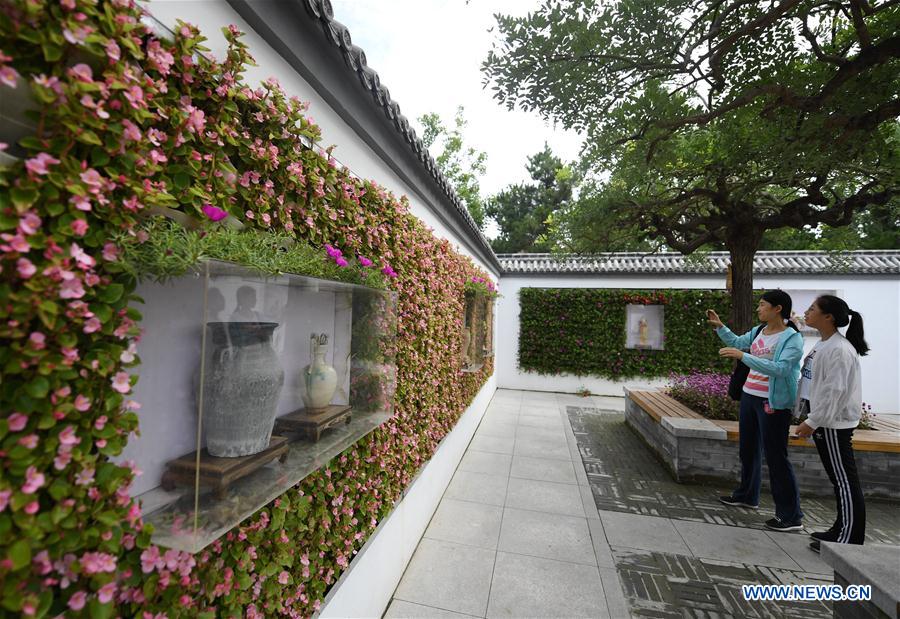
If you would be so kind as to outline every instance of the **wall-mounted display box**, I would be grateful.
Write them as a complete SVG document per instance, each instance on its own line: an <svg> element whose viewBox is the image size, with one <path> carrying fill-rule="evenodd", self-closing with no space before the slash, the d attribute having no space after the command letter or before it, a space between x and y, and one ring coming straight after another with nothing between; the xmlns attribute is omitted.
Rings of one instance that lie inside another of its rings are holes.
<svg viewBox="0 0 900 619"><path fill-rule="evenodd" d="M392 415L395 384L396 294L362 286L289 274L267 277L239 265L209 260L187 275L164 283L144 282L136 291L143 299L143 336L136 349L141 361L133 398L139 402L140 436L129 442L120 459L133 461L142 472L131 489L142 503L145 520L154 526L154 543L196 553L386 421Z"/></svg>
<svg viewBox="0 0 900 619"><path fill-rule="evenodd" d="M465 304L462 339L460 351L462 370L466 372L475 372L482 368L486 360L494 354L493 334L494 330L494 297L467 291L465 295Z"/></svg>

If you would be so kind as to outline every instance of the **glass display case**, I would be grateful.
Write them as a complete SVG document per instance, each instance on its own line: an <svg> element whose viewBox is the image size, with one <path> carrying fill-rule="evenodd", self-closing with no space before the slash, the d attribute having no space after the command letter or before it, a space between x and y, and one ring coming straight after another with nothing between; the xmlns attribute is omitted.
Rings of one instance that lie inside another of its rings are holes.
<svg viewBox="0 0 900 619"><path fill-rule="evenodd" d="M197 552L386 421L392 415L396 376L396 294L352 284L287 274L269 277L231 263L208 261L191 274L164 283L142 283L136 293L143 298L143 336L136 349L142 363L135 369L140 378L132 396L139 404L140 436L130 441L120 459L133 461L142 472L131 489L141 502L145 520L154 526L154 543L191 552Z"/></svg>
<svg viewBox="0 0 900 619"><path fill-rule="evenodd" d="M462 338L460 349L461 363L463 372L474 372L480 370L484 365L486 359L492 356L494 351L493 343L494 297L466 291Z"/></svg>

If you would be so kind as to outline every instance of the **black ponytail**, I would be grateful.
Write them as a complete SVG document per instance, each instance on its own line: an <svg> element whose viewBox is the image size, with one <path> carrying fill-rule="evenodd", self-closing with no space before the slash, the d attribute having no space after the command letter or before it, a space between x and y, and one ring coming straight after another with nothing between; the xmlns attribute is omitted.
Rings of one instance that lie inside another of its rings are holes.
<svg viewBox="0 0 900 619"><path fill-rule="evenodd" d="M792 313L792 299L789 294L782 290L777 289L766 291L761 298L773 306L781 306L780 316L785 320L785 324L796 331L800 331L790 318Z"/></svg>
<svg viewBox="0 0 900 619"><path fill-rule="evenodd" d="M851 310L844 300L832 295L821 295L815 302L822 313L832 316L836 328L848 327L845 336L860 356L865 356L870 349L864 338L863 318L858 312Z"/></svg>

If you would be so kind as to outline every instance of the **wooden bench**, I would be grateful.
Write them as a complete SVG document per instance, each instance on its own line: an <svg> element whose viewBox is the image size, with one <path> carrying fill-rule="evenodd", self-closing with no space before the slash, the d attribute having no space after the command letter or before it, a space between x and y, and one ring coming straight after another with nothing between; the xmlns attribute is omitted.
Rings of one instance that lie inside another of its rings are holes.
<svg viewBox="0 0 900 619"><path fill-rule="evenodd" d="M856 430L853 437L853 448L858 451L870 451L900 453L900 424L890 420L880 419L876 416L874 425L878 430ZM639 391L629 390L629 396L658 423L665 417L697 418L704 419L704 417L660 391L643 390ZM728 440L737 442L739 434L739 425L737 421L719 420L708 420L726 431ZM798 438L789 440L790 445L815 448L812 440ZM791 433L796 432L796 426L791 426Z"/></svg>

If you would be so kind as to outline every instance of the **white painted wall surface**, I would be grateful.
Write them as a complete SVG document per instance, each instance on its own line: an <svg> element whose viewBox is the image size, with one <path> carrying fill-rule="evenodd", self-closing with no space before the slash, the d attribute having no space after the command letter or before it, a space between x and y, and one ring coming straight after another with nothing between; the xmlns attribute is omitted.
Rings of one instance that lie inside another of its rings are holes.
<svg viewBox="0 0 900 619"><path fill-rule="evenodd" d="M498 278L499 274L484 263L444 226L438 218L368 145L364 142L293 68L256 33L225 0L184 1L180 0L159 0L151 2L142 2L156 19L174 30L177 19L197 25L208 40L205 44L217 59L225 58L226 42L221 32L222 27L234 24L247 35L243 38L258 66L248 68L245 77L248 84L255 86L270 77L276 77L288 95L297 95L301 100L310 102L309 114L322 130L322 146L337 145L333 155L359 177L376 181L399 197L405 194L409 199L411 212L433 230L436 236L449 240L459 252L472 258L476 264ZM297 3L297 11L305 10Z"/></svg>
<svg viewBox="0 0 900 619"><path fill-rule="evenodd" d="M548 275L522 276L505 276L501 281L502 296L497 302L497 347L496 368L498 388L542 391L573 392L584 386L596 394L621 396L624 385L639 387L662 387L666 380L637 378L620 381L571 375L553 376L522 372L518 370L517 356L519 341L519 290L526 287L555 288L724 289L724 278L712 276L584 276ZM854 309L863 315L871 352L861 360L863 377L863 400L872 405L875 413L900 413L900 287L900 278L849 276L784 277L780 276L756 276L755 283L756 288L780 288L786 290L834 290ZM817 341L817 337L805 337L806 351ZM795 310L802 315L806 308L799 307ZM704 336L714 338L715 334L708 332Z"/></svg>

